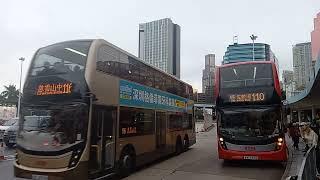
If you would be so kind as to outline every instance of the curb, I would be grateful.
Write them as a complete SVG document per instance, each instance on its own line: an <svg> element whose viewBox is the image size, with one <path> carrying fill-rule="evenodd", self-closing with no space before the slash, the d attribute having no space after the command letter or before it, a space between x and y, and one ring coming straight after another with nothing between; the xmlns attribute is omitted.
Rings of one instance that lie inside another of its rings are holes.
<svg viewBox="0 0 320 180"><path fill-rule="evenodd" d="M281 180L285 180L289 178L291 177L289 176L288 175L288 174L290 170L292 164L292 160L293 154L292 150L288 148L288 147L287 145L288 152L289 150L287 164L286 163L286 168L282 176Z"/></svg>

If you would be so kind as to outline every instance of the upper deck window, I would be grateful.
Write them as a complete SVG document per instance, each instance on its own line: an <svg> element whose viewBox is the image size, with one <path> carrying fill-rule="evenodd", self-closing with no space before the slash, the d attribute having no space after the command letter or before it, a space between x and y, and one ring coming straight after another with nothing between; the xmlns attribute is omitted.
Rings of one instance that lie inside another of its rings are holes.
<svg viewBox="0 0 320 180"><path fill-rule="evenodd" d="M65 100L70 98L75 99L81 99L87 89L86 82L84 77L85 67L90 46L92 41L71 41L56 44L39 49L37 53L32 61L29 73L24 88L24 100L30 103L37 103L40 101L50 101Z"/></svg>
<svg viewBox="0 0 320 180"><path fill-rule="evenodd" d="M60 43L53 45L40 49L36 55L31 67L30 76L48 76L58 74L68 73L72 72L77 73L81 73L84 69L86 62L87 56L91 42L87 41L77 41L73 42Z"/></svg>
<svg viewBox="0 0 320 180"><path fill-rule="evenodd" d="M236 88L242 87L263 86L271 86L273 85L273 81L272 68L271 64L242 64L244 65L239 65L221 68L220 73L221 85L220 83L221 88Z"/></svg>
<svg viewBox="0 0 320 180"><path fill-rule="evenodd" d="M123 79L129 80L147 86L162 90L182 97L189 98L192 96L192 87L174 79L174 78L167 75L159 71L132 57L127 55L110 46L104 45L99 48L98 52L97 61L97 70L104 73L119 77Z"/></svg>

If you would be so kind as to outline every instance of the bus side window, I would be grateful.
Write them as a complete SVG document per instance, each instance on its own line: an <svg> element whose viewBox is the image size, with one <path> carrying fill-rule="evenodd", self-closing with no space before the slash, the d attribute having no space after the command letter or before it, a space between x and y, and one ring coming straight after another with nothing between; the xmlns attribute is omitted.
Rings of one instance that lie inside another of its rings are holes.
<svg viewBox="0 0 320 180"><path fill-rule="evenodd" d="M126 137L130 136L141 135L152 134L154 131L154 111L152 110L133 108L122 107L120 110L120 119L119 123L120 125L119 127L120 137Z"/></svg>

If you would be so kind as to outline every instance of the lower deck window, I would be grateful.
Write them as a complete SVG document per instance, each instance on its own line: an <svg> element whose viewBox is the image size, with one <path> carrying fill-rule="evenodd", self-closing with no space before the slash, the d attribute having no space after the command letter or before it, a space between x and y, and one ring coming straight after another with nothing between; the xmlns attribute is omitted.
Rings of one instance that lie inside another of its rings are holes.
<svg viewBox="0 0 320 180"><path fill-rule="evenodd" d="M154 110L141 109L135 108L121 107L120 110L120 119L119 124L120 122L120 128L119 133L120 131L120 137L124 137L140 135L144 135L153 134L154 132L154 118L155 118L154 114Z"/></svg>

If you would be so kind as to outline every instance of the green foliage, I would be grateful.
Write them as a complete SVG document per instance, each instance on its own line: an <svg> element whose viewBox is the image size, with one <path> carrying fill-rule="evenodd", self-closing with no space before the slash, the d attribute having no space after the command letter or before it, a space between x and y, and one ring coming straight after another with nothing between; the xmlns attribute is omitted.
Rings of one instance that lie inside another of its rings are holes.
<svg viewBox="0 0 320 180"><path fill-rule="evenodd" d="M6 106L5 101L5 97L1 95L3 94L0 94L0 95L0 106Z"/></svg>
<svg viewBox="0 0 320 180"><path fill-rule="evenodd" d="M203 114L203 109L201 108L202 109L198 108L200 109L196 108L195 111L195 115L196 119L204 119Z"/></svg>
<svg viewBox="0 0 320 180"><path fill-rule="evenodd" d="M3 106L17 106L18 104L19 90L15 88L17 87L14 85L10 85L8 86L4 86L5 90L0 94L0 105Z"/></svg>

